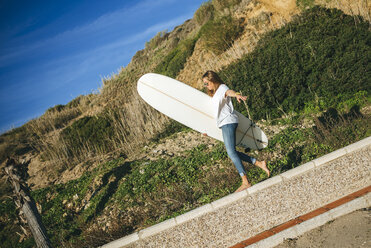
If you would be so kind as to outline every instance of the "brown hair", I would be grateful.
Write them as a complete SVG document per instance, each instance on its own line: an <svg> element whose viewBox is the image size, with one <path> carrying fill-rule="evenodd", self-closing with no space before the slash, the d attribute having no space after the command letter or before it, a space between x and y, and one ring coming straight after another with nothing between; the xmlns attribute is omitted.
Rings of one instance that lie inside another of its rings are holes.
<svg viewBox="0 0 371 248"><path fill-rule="evenodd" d="M216 72L208 70L202 77L202 79L206 78L208 80L213 83L216 87L215 86L215 90L211 90L207 89L207 93L209 96L213 96L221 84L225 84L224 83L220 78Z"/></svg>

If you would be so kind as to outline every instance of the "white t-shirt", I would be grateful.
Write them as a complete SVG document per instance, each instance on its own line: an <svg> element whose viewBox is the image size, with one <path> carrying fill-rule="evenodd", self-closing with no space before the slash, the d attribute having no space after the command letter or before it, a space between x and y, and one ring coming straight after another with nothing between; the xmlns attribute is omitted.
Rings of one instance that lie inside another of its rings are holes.
<svg viewBox="0 0 371 248"><path fill-rule="evenodd" d="M232 102L230 97L229 96L225 96L226 91L229 90L228 86L224 85L226 84L221 84L217 90L212 98L212 103L214 111L214 118L216 119L217 125L219 128L225 124L238 123L238 117L234 110Z"/></svg>

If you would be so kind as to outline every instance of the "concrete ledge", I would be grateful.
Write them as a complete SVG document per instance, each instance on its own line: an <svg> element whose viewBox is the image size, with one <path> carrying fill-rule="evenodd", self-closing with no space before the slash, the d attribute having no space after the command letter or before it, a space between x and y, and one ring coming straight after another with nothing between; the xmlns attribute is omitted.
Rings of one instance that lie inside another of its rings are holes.
<svg viewBox="0 0 371 248"><path fill-rule="evenodd" d="M355 151L365 147L369 145L371 145L371 136L369 137L364 139L348 146L343 148L348 152L346 153L351 153Z"/></svg>
<svg viewBox="0 0 371 248"><path fill-rule="evenodd" d="M273 247L278 245L284 241L284 239L292 238L296 238L298 236L297 231L295 228L289 228L268 238L267 238L249 246L247 247L251 248L254 247L258 248L262 248Z"/></svg>
<svg viewBox="0 0 371 248"><path fill-rule="evenodd" d="M365 199L369 207L370 205L371 207L371 193L368 193L368 194L364 196Z"/></svg>
<svg viewBox="0 0 371 248"><path fill-rule="evenodd" d="M267 179L262 182L256 184L248 188L247 190L249 194L252 194L274 185L279 183L283 181L282 180L281 176L278 175L271 178Z"/></svg>
<svg viewBox="0 0 371 248"><path fill-rule="evenodd" d="M317 168L318 167L321 166L333 160L343 156L347 154L346 150L343 148L342 148L335 151L321 157L313 160L313 162Z"/></svg>
<svg viewBox="0 0 371 248"><path fill-rule="evenodd" d="M299 224L293 227L294 228L296 229L297 233L298 237L308 231L325 224L332 219L331 215L327 212L324 213L306 221Z"/></svg>
<svg viewBox="0 0 371 248"><path fill-rule="evenodd" d="M176 226L176 223L174 218L170 219L155 225L139 231L139 235L138 233L140 239L143 239L150 236L161 232L172 227Z"/></svg>
<svg viewBox="0 0 371 248"><path fill-rule="evenodd" d="M102 248L121 248L123 246L130 244L139 240L139 236L138 233L134 233L134 234L129 235L114 241L109 243L102 246Z"/></svg>
<svg viewBox="0 0 371 248"><path fill-rule="evenodd" d="M315 166L314 162L310 161L310 162L304 164L292 169L280 174L280 175L282 178L287 180L304 173L314 168Z"/></svg>
<svg viewBox="0 0 371 248"><path fill-rule="evenodd" d="M175 217L175 220L177 224L180 224L193 219L202 215L210 212L213 211L213 208L211 204L207 204L203 206L190 211L182 215Z"/></svg>
<svg viewBox="0 0 371 248"><path fill-rule="evenodd" d="M214 210L227 205L231 203L246 197L248 194L247 190L245 190L237 193L233 193L215 201L211 203L212 206Z"/></svg>

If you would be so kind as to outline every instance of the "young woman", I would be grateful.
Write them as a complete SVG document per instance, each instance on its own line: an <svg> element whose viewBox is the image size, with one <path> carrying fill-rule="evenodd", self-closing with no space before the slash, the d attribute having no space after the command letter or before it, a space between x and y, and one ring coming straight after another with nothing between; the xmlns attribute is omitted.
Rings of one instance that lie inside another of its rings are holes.
<svg viewBox="0 0 371 248"><path fill-rule="evenodd" d="M241 160L248 162L263 169L269 176L270 172L267 167L265 161L258 161L254 158L242 153L236 151L236 129L238 125L238 117L234 111L233 105L230 97L235 97L239 103L246 100L248 98L239 94L227 87L215 72L211 71L207 71L202 77L203 81L208 93L212 98L212 102L214 109L214 115L218 127L222 129L223 138L228 155L231 159L238 171L242 179L242 185L235 192L239 192L246 189L251 186L248 181L244 167Z"/></svg>

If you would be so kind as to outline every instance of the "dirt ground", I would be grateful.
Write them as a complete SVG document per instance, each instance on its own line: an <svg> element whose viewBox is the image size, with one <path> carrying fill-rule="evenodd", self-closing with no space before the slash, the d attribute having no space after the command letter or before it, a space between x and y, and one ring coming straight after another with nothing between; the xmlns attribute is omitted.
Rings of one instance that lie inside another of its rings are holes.
<svg viewBox="0 0 371 248"><path fill-rule="evenodd" d="M274 248L354 248L371 248L371 208L366 209L362 209L340 217L308 232L294 239L285 240L283 243Z"/></svg>

